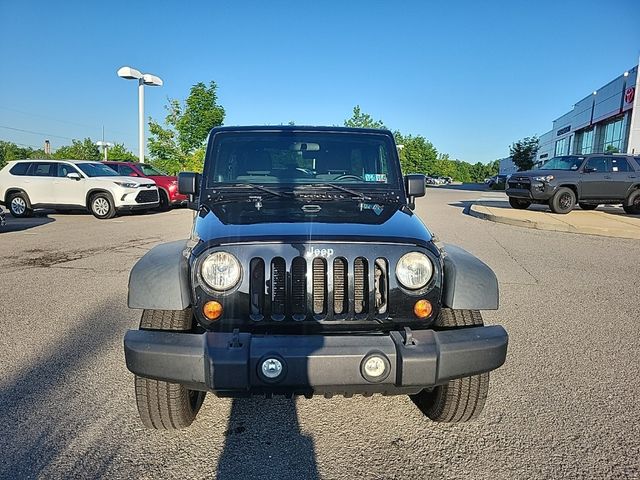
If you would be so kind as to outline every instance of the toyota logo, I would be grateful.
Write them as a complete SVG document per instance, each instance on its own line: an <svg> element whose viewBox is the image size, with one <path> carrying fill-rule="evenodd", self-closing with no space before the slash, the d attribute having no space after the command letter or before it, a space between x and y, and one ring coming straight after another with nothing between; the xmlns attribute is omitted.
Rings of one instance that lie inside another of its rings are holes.
<svg viewBox="0 0 640 480"><path fill-rule="evenodd" d="M625 99L625 103L629 103L633 102L634 98L635 91L635 87L630 87L625 90L624 99Z"/></svg>

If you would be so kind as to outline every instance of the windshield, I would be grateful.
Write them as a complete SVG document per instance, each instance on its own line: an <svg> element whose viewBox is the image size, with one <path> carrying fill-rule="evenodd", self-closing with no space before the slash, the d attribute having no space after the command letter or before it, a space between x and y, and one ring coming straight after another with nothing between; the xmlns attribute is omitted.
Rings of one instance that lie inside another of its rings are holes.
<svg viewBox="0 0 640 480"><path fill-rule="evenodd" d="M263 184L319 184L336 183L370 185L398 185L398 176L392 154L395 154L393 143L389 137L384 135L359 133L298 132L277 131L273 132L223 132L216 135L213 148L214 161L207 173L208 187L240 183Z"/></svg>
<svg viewBox="0 0 640 480"><path fill-rule="evenodd" d="M150 165L146 164L139 164L139 167L142 171L144 175L149 176L164 176L168 175L166 173L159 170Z"/></svg>
<svg viewBox="0 0 640 480"><path fill-rule="evenodd" d="M563 156L559 157L554 157L545 163L539 168L542 170L577 170L580 166L584 160L584 157L576 156Z"/></svg>
<svg viewBox="0 0 640 480"><path fill-rule="evenodd" d="M89 177L120 176L117 172L108 166L101 163L79 163L75 165Z"/></svg>

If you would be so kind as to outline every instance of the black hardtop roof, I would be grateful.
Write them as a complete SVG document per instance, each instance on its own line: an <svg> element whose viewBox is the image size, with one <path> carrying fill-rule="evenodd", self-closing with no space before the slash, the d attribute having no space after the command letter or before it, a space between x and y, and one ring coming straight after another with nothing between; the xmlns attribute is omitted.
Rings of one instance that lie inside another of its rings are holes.
<svg viewBox="0 0 640 480"><path fill-rule="evenodd" d="M392 132L386 129L360 128L333 126L315 126L293 125L255 125L253 126L228 126L216 127L211 130L211 134L214 134L218 132L237 131L241 132L252 131L303 131L307 132L311 131L326 132L355 133L379 134L393 136Z"/></svg>

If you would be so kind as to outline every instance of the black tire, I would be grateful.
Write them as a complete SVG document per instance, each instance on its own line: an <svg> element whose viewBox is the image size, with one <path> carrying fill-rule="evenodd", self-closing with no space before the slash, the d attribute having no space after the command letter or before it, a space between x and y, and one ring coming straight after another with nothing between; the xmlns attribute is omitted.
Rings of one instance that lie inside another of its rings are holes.
<svg viewBox="0 0 640 480"><path fill-rule="evenodd" d="M567 187L560 187L549 201L549 206L553 213L560 214L567 214L572 211L575 206L576 202L576 196L573 190Z"/></svg>
<svg viewBox="0 0 640 480"><path fill-rule="evenodd" d="M517 209L527 209L531 204L531 202L524 199L509 197L509 203L512 208Z"/></svg>
<svg viewBox="0 0 640 480"><path fill-rule="evenodd" d="M159 192L159 203L158 210L163 212L171 209L171 203L170 205L168 194L163 190L158 188Z"/></svg>
<svg viewBox="0 0 640 480"><path fill-rule="evenodd" d="M478 418L483 409L487 398L489 383L489 372L476 375L452 380L447 383L411 396L412 401L431 421L452 423L465 422ZM433 325L441 327L458 327L479 326L484 325L479 311L473 310L459 310L443 309Z"/></svg>
<svg viewBox="0 0 640 480"><path fill-rule="evenodd" d="M109 194L105 193L97 193L92 195L89 201L89 209L94 216L99 219L108 219L112 218L116 215L116 211L115 206L113 200Z"/></svg>
<svg viewBox="0 0 640 480"><path fill-rule="evenodd" d="M189 389L182 385L173 383L145 378L135 375L135 384L136 402L140 418L145 427L158 430L176 430L185 428L191 425L203 403L206 393ZM191 308L182 311L144 310L140 324L140 329L183 331L191 331L193 324Z"/></svg>
<svg viewBox="0 0 640 480"><path fill-rule="evenodd" d="M29 206L30 202L26 194L21 192L20 192L9 195L7 204L10 214L15 218L22 218L31 217L33 214L33 210Z"/></svg>
<svg viewBox="0 0 640 480"><path fill-rule="evenodd" d="M624 211L628 214L640 215L640 188L630 193L625 202L623 206Z"/></svg>
<svg viewBox="0 0 640 480"><path fill-rule="evenodd" d="M600 205L596 204L591 204L580 202L579 201L579 205L582 210L595 210Z"/></svg>

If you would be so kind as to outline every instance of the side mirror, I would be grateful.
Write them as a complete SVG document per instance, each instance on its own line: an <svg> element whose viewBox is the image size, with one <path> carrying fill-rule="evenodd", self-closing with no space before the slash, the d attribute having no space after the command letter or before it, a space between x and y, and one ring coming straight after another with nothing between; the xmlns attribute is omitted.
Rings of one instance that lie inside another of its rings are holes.
<svg viewBox="0 0 640 480"><path fill-rule="evenodd" d="M415 198L424 196L426 192L426 179L425 175L421 174L409 174L404 177L405 183L405 187L406 193L409 198L409 207L414 210L415 207Z"/></svg>
<svg viewBox="0 0 640 480"><path fill-rule="evenodd" d="M77 180L81 180L82 177L81 177L79 173L75 172L71 172L66 175L67 178Z"/></svg>
<svg viewBox="0 0 640 480"><path fill-rule="evenodd" d="M199 194L201 179L201 175L194 172L180 172L178 175L178 192L189 197L188 203L188 207L194 210L199 209L195 199Z"/></svg>

